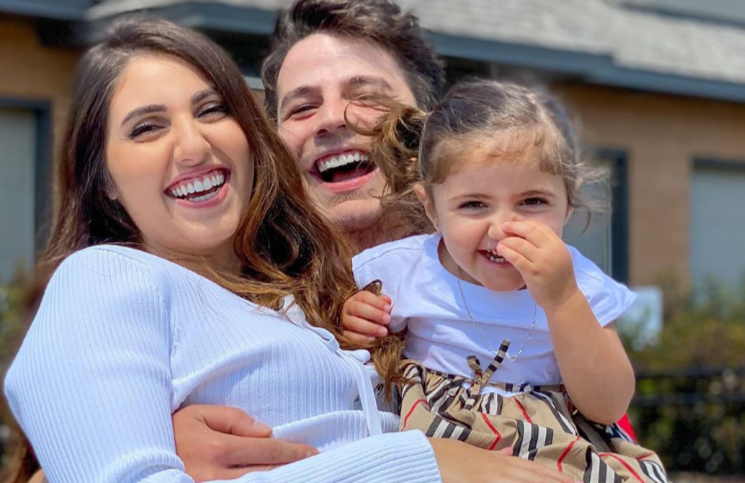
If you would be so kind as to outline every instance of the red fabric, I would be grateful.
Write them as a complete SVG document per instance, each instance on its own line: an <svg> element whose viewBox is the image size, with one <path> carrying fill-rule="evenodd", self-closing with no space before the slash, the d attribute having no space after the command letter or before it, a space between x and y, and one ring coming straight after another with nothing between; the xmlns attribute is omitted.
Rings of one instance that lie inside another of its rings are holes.
<svg viewBox="0 0 745 483"><path fill-rule="evenodd" d="M636 437L631 423L628 417L628 415L624 415L618 422L618 424L624 431L628 433L631 438L635 441L636 441Z"/></svg>

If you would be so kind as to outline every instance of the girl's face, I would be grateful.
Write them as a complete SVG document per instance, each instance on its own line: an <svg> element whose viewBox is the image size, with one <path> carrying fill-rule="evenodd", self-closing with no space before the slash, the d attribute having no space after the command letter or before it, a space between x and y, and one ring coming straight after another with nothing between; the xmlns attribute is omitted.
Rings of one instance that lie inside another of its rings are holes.
<svg viewBox="0 0 745 483"><path fill-rule="evenodd" d="M106 150L106 163L113 182L109 195L121 202L142 234L146 250L154 253L175 251L186 254L204 256L213 263L223 266L236 263L232 248L232 239L251 194L254 172L247 139L240 126L230 114L224 100L192 66L176 58L162 55L140 55L132 59L121 75L111 101Z"/></svg>
<svg viewBox="0 0 745 483"><path fill-rule="evenodd" d="M509 221L533 220L544 224L560 236L569 214L567 194L562 177L540 171L538 160L532 160L529 152L523 160L497 160L486 158L468 161L447 176L444 183L433 185L430 198L420 186L416 193L423 202L429 217L442 234L443 242L439 249L440 261L447 270L464 280L497 291L518 290L524 286L524 281L518 270L503 259L492 261L487 255L487 251L494 249L499 241L511 235L503 230L502 225Z"/></svg>

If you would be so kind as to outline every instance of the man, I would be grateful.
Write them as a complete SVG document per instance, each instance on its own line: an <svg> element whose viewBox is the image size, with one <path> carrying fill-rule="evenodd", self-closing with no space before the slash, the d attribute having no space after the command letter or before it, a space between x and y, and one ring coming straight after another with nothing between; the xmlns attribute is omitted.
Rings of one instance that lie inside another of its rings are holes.
<svg viewBox="0 0 745 483"><path fill-rule="evenodd" d="M332 222L348 235L351 242L360 250L400 237L390 220L382 220L379 198L385 184L380 173L368 159L367 138L350 129L350 122L369 127L379 115L379 111L350 104L352 100L365 95L383 95L397 101L427 109L433 105L444 82L444 72L441 64L414 16L386 0L301 0L280 15L275 32L273 50L265 61L262 72L265 89L265 109L276 120L280 135L297 157L309 191Z"/></svg>

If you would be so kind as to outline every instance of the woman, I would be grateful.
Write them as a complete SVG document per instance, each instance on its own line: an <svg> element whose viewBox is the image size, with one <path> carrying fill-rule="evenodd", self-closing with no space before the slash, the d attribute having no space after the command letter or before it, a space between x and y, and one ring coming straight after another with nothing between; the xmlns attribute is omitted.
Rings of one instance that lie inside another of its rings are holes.
<svg viewBox="0 0 745 483"><path fill-rule="evenodd" d="M239 481L426 481L491 480L498 473L507 481L534 480L530 463L485 452L457 442L428 440L419 432L395 433L396 416L377 410L373 388L378 374L366 366L368 351L341 349L348 346L333 323L353 283L342 242L309 202L293 160L264 120L239 72L223 51L200 35L162 21L119 22L110 39L90 50L82 62L60 168L61 207L45 261L56 268L35 320L5 382L10 405L52 482L192 482L176 454L170 415L180 407L192 403L229 405L246 411L274 427L274 436L319 448L322 454L268 472L245 475ZM569 481L548 471L540 475L546 481Z"/></svg>

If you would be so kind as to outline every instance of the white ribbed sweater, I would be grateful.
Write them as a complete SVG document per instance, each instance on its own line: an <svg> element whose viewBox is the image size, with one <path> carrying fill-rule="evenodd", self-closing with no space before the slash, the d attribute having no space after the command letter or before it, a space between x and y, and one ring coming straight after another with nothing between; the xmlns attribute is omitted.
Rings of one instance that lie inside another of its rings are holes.
<svg viewBox="0 0 745 483"><path fill-rule="evenodd" d="M276 438L311 444L322 451L320 455L264 473L251 473L235 482L352 482L422 482L441 481L431 446L420 432L395 433L398 416L375 409L372 387L375 372L361 364L369 358L366 351L344 352L326 330L309 327L303 320L292 320L243 300L197 274L171 262L137 250L104 245L79 251L62 263L49 284L37 316L7 376L4 387L13 412L32 443L51 483L191 482L175 452L170 415L183 405L196 403L235 406L273 427Z"/></svg>

